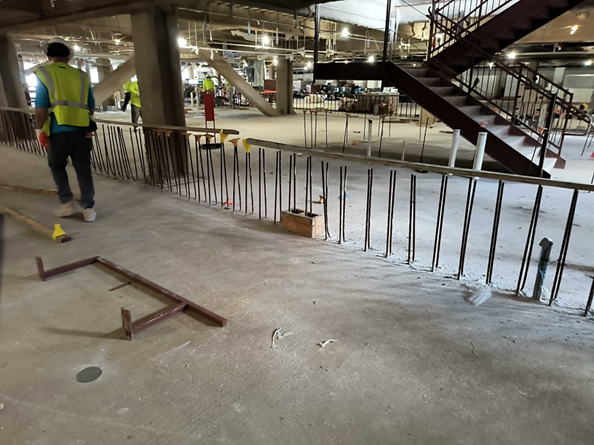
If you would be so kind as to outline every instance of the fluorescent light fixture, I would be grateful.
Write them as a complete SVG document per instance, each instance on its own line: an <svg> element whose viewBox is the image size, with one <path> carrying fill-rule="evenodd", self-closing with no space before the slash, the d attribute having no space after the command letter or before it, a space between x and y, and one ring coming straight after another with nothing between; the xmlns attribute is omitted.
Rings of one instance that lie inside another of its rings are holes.
<svg viewBox="0 0 594 445"><path fill-rule="evenodd" d="M376 56L373 55L369 56L368 61L369 63L373 63L375 61L375 57Z"/></svg>
<svg viewBox="0 0 594 445"><path fill-rule="evenodd" d="M490 69L492 69L494 65L494 62L490 62L488 65Z"/></svg>
<svg viewBox="0 0 594 445"><path fill-rule="evenodd" d="M120 39L115 39L115 43L116 45L120 45L121 41Z"/></svg>
<svg viewBox="0 0 594 445"><path fill-rule="evenodd" d="M181 37L177 39L178 46L181 47L186 47L187 45L187 40Z"/></svg>
<svg viewBox="0 0 594 445"><path fill-rule="evenodd" d="M349 37L350 33L348 29L349 28L343 27L345 28L342 28L341 32L341 36L347 38L345 37Z"/></svg>
<svg viewBox="0 0 594 445"><path fill-rule="evenodd" d="M516 57L516 53L513 51L509 53L508 52L507 57L510 59L515 59Z"/></svg>
<svg viewBox="0 0 594 445"><path fill-rule="evenodd" d="M307 62L306 65L307 68L311 68L312 64L311 62Z"/></svg>
<svg viewBox="0 0 594 445"><path fill-rule="evenodd" d="M570 34L573 35L575 34L579 27L578 25L573 25L570 29Z"/></svg>
<svg viewBox="0 0 594 445"><path fill-rule="evenodd" d="M270 39L265 33L262 37L262 45L264 46L268 46L270 43Z"/></svg>
<svg viewBox="0 0 594 445"><path fill-rule="evenodd" d="M592 60L588 60L585 62L585 66L591 66L592 64Z"/></svg>
<svg viewBox="0 0 594 445"><path fill-rule="evenodd" d="M278 58L276 57L273 58L273 63L275 66L278 65Z"/></svg>
<svg viewBox="0 0 594 445"><path fill-rule="evenodd" d="M81 49L79 45L74 45L73 49L76 51L80 51L80 49Z"/></svg>

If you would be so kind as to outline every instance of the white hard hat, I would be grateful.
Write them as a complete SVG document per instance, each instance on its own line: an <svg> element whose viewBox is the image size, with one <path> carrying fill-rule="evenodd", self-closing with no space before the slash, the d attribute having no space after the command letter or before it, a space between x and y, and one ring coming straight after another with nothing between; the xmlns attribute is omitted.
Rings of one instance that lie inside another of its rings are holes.
<svg viewBox="0 0 594 445"><path fill-rule="evenodd" d="M73 54L73 50L70 46L69 42L60 37L57 37L57 36L50 39L45 46L45 53L47 53L48 48L50 44L57 43L62 44L68 48L70 52L70 56L74 55Z"/></svg>

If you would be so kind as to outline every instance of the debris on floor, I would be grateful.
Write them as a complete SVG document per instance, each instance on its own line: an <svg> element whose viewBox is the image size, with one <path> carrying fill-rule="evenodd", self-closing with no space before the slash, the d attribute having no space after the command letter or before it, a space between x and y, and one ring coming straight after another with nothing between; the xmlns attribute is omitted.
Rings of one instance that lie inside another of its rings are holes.
<svg viewBox="0 0 594 445"><path fill-rule="evenodd" d="M320 345L319 346L323 348L328 344L332 342L337 342L338 340L333 339L329 339L316 344Z"/></svg>
<svg viewBox="0 0 594 445"><path fill-rule="evenodd" d="M281 331L282 328L278 328L273 331L272 338L272 343L271 348L276 348L275 339L280 340L290 335L292 335L292 332L289 332L282 334Z"/></svg>
<svg viewBox="0 0 594 445"><path fill-rule="evenodd" d="M490 286L484 284L472 283L467 283L466 286L471 294L466 300L475 306L479 306L486 301L492 296L492 290Z"/></svg>

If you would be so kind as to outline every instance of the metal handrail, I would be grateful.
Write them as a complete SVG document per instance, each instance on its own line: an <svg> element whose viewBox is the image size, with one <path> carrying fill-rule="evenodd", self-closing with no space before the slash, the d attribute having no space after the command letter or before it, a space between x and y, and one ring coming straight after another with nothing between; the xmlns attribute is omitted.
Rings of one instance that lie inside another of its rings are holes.
<svg viewBox="0 0 594 445"><path fill-rule="evenodd" d="M460 41L472 51L473 57L478 54L482 59L490 62L490 67L496 67L515 79L517 83L517 91L521 84L550 101L552 98L555 102L555 106L564 111L563 115L565 120L564 126L560 133L559 141L549 140L549 145L556 147L560 155L568 120L568 114L575 115L578 119L592 123L592 118L586 113L582 112L572 105L573 93L559 85L547 79L534 70L526 66L520 66L520 71L511 69L505 65L474 43L466 39ZM472 85L456 72L433 58L428 64L439 66L441 70L449 72L450 76L467 89L469 93L474 93L497 108L511 119L513 123L519 123L535 135L537 140L542 141L542 135L534 127L521 119L515 112L517 108L515 103L511 111L503 109L489 97L483 94ZM440 14L434 14L434 18L439 15L443 21L436 20L431 23L442 32L452 35L454 29L441 22L455 23L450 19ZM539 78L539 82L544 81L549 86L550 90L531 80L530 76ZM472 76L474 66L472 62L470 71ZM463 26L458 28L466 30ZM528 75L523 74L524 69ZM518 95L516 91L516 101Z"/></svg>
<svg viewBox="0 0 594 445"><path fill-rule="evenodd" d="M431 48L431 43L429 50L429 58L446 48L451 42L464 37L469 34L484 23L484 19L491 16L505 7L517 2L518 0L482 0L475 7L468 12L461 8L463 3L458 0L452 0L445 2L442 6L438 6L440 0L434 0L431 10L434 14L438 14L446 18L455 23L457 27L461 24L474 19L470 26L464 28L465 34L461 34L449 40L444 39L435 48ZM456 14L458 13L457 23L448 17ZM433 39L435 33L431 32L431 39Z"/></svg>

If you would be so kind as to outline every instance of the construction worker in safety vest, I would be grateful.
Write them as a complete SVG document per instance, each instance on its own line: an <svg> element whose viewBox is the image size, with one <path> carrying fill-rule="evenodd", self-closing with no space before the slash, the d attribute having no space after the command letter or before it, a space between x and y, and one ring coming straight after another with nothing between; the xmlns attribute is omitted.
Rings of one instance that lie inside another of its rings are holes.
<svg viewBox="0 0 594 445"><path fill-rule="evenodd" d="M132 79L124 85L124 90L126 93L130 93L130 97L131 113L132 123L137 124L139 119L141 116L141 103L139 89L137 81Z"/></svg>
<svg viewBox="0 0 594 445"><path fill-rule="evenodd" d="M212 80L210 76L207 76L203 81L203 86L202 90L203 92L207 92L214 93L215 87L214 81Z"/></svg>
<svg viewBox="0 0 594 445"><path fill-rule="evenodd" d="M75 170L81 193L80 205L83 210L84 219L88 222L94 221L96 217L93 180L91 170L92 137L97 126L91 118L95 108L95 102L89 76L84 72L67 64L72 56L72 51L64 40L57 38L49 40L45 53L52 64L38 67L34 71L38 79L35 102L35 112L36 130L40 144L48 150L48 163L58 191L58 196L61 204L56 212L56 216L65 217L72 215L76 210L66 168L69 157Z"/></svg>

